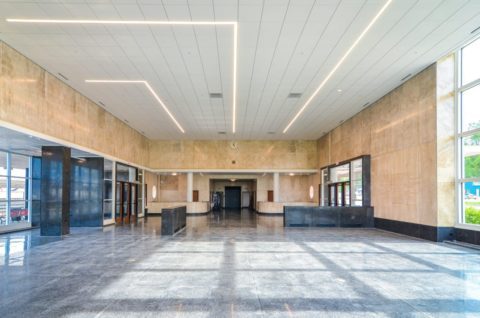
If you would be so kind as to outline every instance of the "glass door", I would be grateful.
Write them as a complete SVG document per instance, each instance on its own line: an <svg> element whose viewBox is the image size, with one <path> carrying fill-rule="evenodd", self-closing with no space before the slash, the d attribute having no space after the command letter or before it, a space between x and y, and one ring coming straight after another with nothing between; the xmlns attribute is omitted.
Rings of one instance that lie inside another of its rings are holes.
<svg viewBox="0 0 480 318"><path fill-rule="evenodd" d="M344 188L343 183L338 183L340 184L336 184L336 194L337 192L336 198L337 200L336 205L339 206L344 206Z"/></svg>
<svg viewBox="0 0 480 318"><path fill-rule="evenodd" d="M130 204L131 200L130 195L131 192L130 183L126 182L122 182L123 186L122 205L122 219L124 224L129 224L130 222L131 207Z"/></svg>
<svg viewBox="0 0 480 318"><path fill-rule="evenodd" d="M123 193L122 188L123 190L122 182L116 182L116 186L115 209L115 220L116 224L121 224L122 222L123 203L122 205L123 200L122 195Z"/></svg>
<svg viewBox="0 0 480 318"><path fill-rule="evenodd" d="M137 194L137 185L132 183L130 183L130 220L131 222L135 222L137 218L137 199L138 201Z"/></svg>
<svg viewBox="0 0 480 318"><path fill-rule="evenodd" d="M336 185L334 184L332 184L328 186L328 194L329 192L328 201L329 199L328 204L330 206L335 206L337 201L336 198Z"/></svg>

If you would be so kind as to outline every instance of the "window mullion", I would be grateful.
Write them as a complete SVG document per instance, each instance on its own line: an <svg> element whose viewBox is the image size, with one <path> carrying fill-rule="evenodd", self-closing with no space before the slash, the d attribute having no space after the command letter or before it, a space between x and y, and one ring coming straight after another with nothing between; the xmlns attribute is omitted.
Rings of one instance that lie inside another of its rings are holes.
<svg viewBox="0 0 480 318"><path fill-rule="evenodd" d="M8 151L6 154L6 166L7 170L6 187L6 197L7 201L6 208L6 225L9 225L11 222L10 214L11 202L11 155Z"/></svg>
<svg viewBox="0 0 480 318"><path fill-rule="evenodd" d="M469 83L459 87L458 91L461 93L474 87L478 85L480 85L480 78L477 79Z"/></svg>

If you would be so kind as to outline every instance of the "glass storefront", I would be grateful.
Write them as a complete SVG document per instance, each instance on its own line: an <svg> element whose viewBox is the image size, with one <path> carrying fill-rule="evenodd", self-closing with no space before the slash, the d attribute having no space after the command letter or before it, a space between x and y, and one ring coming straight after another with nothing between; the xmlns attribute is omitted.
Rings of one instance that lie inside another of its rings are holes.
<svg viewBox="0 0 480 318"><path fill-rule="evenodd" d="M368 180L363 180L364 173L370 170L363 170L370 166L365 164L370 161L368 156L363 156L355 159L348 160L342 163L322 168L321 173L322 177L321 194L321 199L320 201L322 206L361 206L369 204L369 200L366 201L364 197L365 193L365 188L368 184Z"/></svg>
<svg viewBox="0 0 480 318"><path fill-rule="evenodd" d="M31 218L31 198L32 176L31 171L32 161L31 157L3 151L0 151L0 231L8 230L10 228L17 228L22 226L22 223L26 227L30 226Z"/></svg>

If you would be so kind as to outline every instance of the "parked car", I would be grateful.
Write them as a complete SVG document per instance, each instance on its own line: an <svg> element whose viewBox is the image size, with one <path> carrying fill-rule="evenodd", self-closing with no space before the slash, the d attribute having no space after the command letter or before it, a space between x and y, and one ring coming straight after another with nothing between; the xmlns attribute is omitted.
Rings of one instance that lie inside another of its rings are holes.
<svg viewBox="0 0 480 318"><path fill-rule="evenodd" d="M28 209L24 208L12 208L10 211L10 217L12 221L20 221L27 220L28 218Z"/></svg>

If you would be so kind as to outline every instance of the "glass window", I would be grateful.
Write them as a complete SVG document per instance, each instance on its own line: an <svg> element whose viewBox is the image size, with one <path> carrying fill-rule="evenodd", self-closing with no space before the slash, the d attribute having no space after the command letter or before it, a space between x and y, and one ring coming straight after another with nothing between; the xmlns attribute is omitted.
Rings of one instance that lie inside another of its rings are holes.
<svg viewBox="0 0 480 318"><path fill-rule="evenodd" d="M480 225L480 182L465 182L463 189L463 202L464 222L468 224L473 224Z"/></svg>
<svg viewBox="0 0 480 318"><path fill-rule="evenodd" d="M7 191L8 193L7 184L7 177L0 176L0 200L7 200Z"/></svg>
<svg viewBox="0 0 480 318"><path fill-rule="evenodd" d="M350 175L349 177L350 169L349 171L350 166L349 164L345 164L345 165L338 166L330 169L330 182L334 183L339 182L349 181L350 179Z"/></svg>
<svg viewBox="0 0 480 318"><path fill-rule="evenodd" d="M12 176L11 180L10 191L10 196L11 200L27 200L28 183L27 179L21 178L13 178Z"/></svg>
<svg viewBox="0 0 480 318"><path fill-rule="evenodd" d="M470 136L462 138L463 162L463 174L464 178L471 178L480 177L480 133L477 133Z"/></svg>
<svg viewBox="0 0 480 318"><path fill-rule="evenodd" d="M475 129L480 128L480 84L461 93L461 95L462 131L469 131Z"/></svg>
<svg viewBox="0 0 480 318"><path fill-rule="evenodd" d="M461 52L462 66L462 72L461 76L462 80L462 85L465 85L479 78L480 78L480 58L479 60L480 52L480 40L476 40L476 41L467 46L463 48Z"/></svg>
<svg viewBox="0 0 480 318"><path fill-rule="evenodd" d="M129 181L129 167L121 164L117 164L116 169L116 179L119 181Z"/></svg>
<svg viewBox="0 0 480 318"><path fill-rule="evenodd" d="M3 152L0 152L0 176L7 176L7 153Z"/></svg>
<svg viewBox="0 0 480 318"><path fill-rule="evenodd" d="M11 176L14 177L21 177L25 178L29 177L29 171L30 161L29 157L15 154L11 154Z"/></svg>
<svg viewBox="0 0 480 318"><path fill-rule="evenodd" d="M7 202L5 201L0 201L0 226L2 226L6 225L7 217L6 211L7 207Z"/></svg>
<svg viewBox="0 0 480 318"><path fill-rule="evenodd" d="M108 180L112 180L113 162L105 159L104 162L104 179Z"/></svg>
<svg viewBox="0 0 480 318"><path fill-rule="evenodd" d="M28 214L29 216L28 207L28 202L23 200L11 200L10 207L10 218L12 223L16 222L27 221L28 221Z"/></svg>
<svg viewBox="0 0 480 318"><path fill-rule="evenodd" d="M351 184L352 207L353 206L362 206L363 204L363 195L362 172L362 159L358 159L351 162L351 179L352 177Z"/></svg>
<svg viewBox="0 0 480 318"><path fill-rule="evenodd" d="M480 225L480 133L476 130L480 128L480 84L472 87L473 83L480 79L480 44L480 39L463 48L459 56L461 60L461 64L460 73L461 83L458 89L458 101L457 110L460 120L457 138L457 144L459 145L461 161L459 163L459 183L461 196L460 205L459 222L467 224Z"/></svg>

